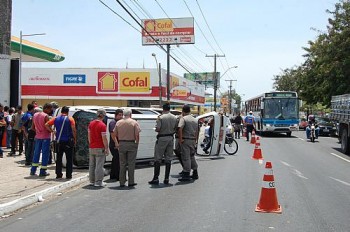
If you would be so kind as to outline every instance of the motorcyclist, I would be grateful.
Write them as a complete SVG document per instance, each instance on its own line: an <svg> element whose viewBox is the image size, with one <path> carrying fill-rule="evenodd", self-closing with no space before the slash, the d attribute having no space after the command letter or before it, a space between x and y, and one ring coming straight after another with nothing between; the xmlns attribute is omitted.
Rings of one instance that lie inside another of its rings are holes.
<svg viewBox="0 0 350 232"><path fill-rule="evenodd" d="M310 139L311 129L311 125L314 124L315 128L315 136L317 140L319 133L319 127L317 125L317 121L316 123L315 116L313 115L309 115L308 118L308 126L306 128L306 133L307 139Z"/></svg>

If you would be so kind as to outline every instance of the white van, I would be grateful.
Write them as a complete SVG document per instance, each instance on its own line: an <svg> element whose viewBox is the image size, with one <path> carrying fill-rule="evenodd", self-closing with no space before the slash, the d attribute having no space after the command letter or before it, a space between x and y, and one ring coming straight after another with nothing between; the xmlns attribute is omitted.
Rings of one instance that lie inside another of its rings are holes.
<svg viewBox="0 0 350 232"><path fill-rule="evenodd" d="M96 118L96 113L97 109L102 108L106 108L99 106L69 106L69 116L71 116L75 119L76 123L77 133L77 145L73 157L73 162L75 166L88 166L89 159L88 154L88 141L87 134L88 126L91 121ZM154 157L154 146L156 139L157 132L155 132L156 121L159 115L157 114L133 114L132 118L138 121L141 129L140 137L140 141L138 149L137 158L137 162L152 160ZM107 113L105 121L108 129L109 123L114 119L114 112L116 108L113 109L113 114ZM105 158L107 162L112 160L112 156L110 155ZM55 112L55 116L59 115L61 111L61 107ZM107 128L107 137L109 142L110 134ZM66 161L64 156L63 161L64 166Z"/></svg>

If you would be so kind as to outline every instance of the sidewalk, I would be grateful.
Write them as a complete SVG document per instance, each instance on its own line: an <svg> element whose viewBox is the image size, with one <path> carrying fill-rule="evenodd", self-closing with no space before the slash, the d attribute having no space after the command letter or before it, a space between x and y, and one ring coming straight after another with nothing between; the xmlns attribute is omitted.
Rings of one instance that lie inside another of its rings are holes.
<svg viewBox="0 0 350 232"><path fill-rule="evenodd" d="M0 217L7 214L11 214L12 212L41 200L41 199L79 184L87 180L88 173L88 169L73 169L73 178L70 180L63 178L59 180L55 180L55 164L49 166L48 171L51 175L46 177L32 176L29 175L30 171L30 166L25 166L24 163L25 158L24 155L8 156L10 149L4 149L4 157L0 159L0 173L1 177L0 184ZM64 176L65 178L65 170L63 170Z"/></svg>

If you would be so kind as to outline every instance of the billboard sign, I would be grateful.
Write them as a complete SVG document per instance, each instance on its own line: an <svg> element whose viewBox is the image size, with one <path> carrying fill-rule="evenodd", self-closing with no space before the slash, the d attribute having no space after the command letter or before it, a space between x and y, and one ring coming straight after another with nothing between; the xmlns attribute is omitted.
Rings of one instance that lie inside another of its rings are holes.
<svg viewBox="0 0 350 232"><path fill-rule="evenodd" d="M120 75L120 88L119 90L122 94L122 92L137 93L148 93L151 91L150 84L150 72L121 72Z"/></svg>
<svg viewBox="0 0 350 232"><path fill-rule="evenodd" d="M86 82L86 75L84 74L64 74L63 77L63 83L66 84L85 84Z"/></svg>
<svg viewBox="0 0 350 232"><path fill-rule="evenodd" d="M145 30L142 30L142 45L155 45L157 44L154 40L163 45L168 44L195 44L194 29L194 18L188 17L190 18L177 18L155 19L143 19L141 23Z"/></svg>
<svg viewBox="0 0 350 232"><path fill-rule="evenodd" d="M206 72L202 73L186 73L184 74L184 78L197 82L200 84L203 84L207 86L214 86L214 72ZM220 82L220 72L217 72L217 84L219 88Z"/></svg>

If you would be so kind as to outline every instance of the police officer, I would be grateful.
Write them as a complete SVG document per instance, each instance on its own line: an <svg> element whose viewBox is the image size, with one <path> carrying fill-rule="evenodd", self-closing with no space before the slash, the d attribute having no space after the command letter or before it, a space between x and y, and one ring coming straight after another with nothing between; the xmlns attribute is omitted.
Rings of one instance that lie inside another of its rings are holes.
<svg viewBox="0 0 350 232"><path fill-rule="evenodd" d="M256 127L255 116L254 118L253 113L251 110L248 115L245 117L244 121L246 128L246 138L248 142L249 140L249 133L253 133L252 132Z"/></svg>
<svg viewBox="0 0 350 232"><path fill-rule="evenodd" d="M198 133L198 125L197 121L190 113L190 108L188 105L184 105L182 111L183 116L180 119L178 126L178 130L179 142L181 149L181 156L183 164L183 173L182 177L177 180L182 181L190 181L192 177L192 179L198 179L198 172L197 170L198 166L196 162L195 157L196 149L195 151L197 141ZM193 173L191 177L190 175L191 169L193 169Z"/></svg>
<svg viewBox="0 0 350 232"><path fill-rule="evenodd" d="M174 134L176 129L177 123L177 119L174 115L170 113L170 104L168 103L163 105L163 111L162 115L158 117L156 127L156 132L158 132L157 139L155 146L155 153L154 174L153 179L148 183L158 185L159 183L160 165L163 157L164 157L166 166L165 171L164 184L169 184L169 177L171 166L171 162L173 157L174 139Z"/></svg>

